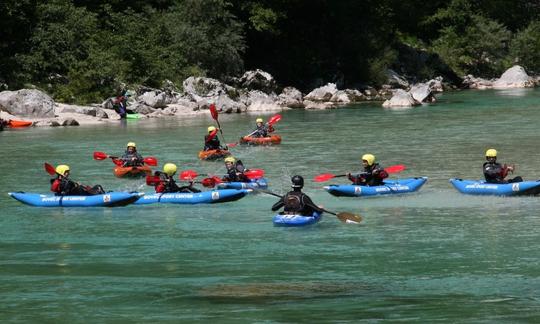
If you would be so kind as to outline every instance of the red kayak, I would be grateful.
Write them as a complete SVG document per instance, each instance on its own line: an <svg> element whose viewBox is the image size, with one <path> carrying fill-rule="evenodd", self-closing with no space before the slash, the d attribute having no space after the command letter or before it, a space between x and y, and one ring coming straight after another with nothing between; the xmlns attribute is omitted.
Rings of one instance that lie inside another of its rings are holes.
<svg viewBox="0 0 540 324"><path fill-rule="evenodd" d="M8 122L8 126L13 128L17 128L26 127L32 126L33 122L31 121L13 120L9 120Z"/></svg>
<svg viewBox="0 0 540 324"><path fill-rule="evenodd" d="M281 136L277 135L271 135L273 136L263 137L259 137L245 136L240 139L240 144L261 145L271 145L280 144L281 142Z"/></svg>
<svg viewBox="0 0 540 324"><path fill-rule="evenodd" d="M215 160L222 159L227 156L231 155L231 153L227 150L208 150L206 151L200 151L199 154L199 159L204 160Z"/></svg>
<svg viewBox="0 0 540 324"><path fill-rule="evenodd" d="M142 165L144 166L126 166L128 167L118 166L113 169L115 176L120 178L127 177L142 177L153 174L152 173L152 171L150 167L146 165Z"/></svg>

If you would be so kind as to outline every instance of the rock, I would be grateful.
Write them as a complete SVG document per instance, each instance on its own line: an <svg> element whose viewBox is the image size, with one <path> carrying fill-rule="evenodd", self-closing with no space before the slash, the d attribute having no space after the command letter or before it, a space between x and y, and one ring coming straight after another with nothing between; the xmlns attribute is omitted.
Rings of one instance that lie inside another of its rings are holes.
<svg viewBox="0 0 540 324"><path fill-rule="evenodd" d="M335 84L333 83L328 83L328 84L322 87L317 88L313 90L304 97L304 100L324 102L328 102L334 95L338 90L337 89Z"/></svg>
<svg viewBox="0 0 540 324"><path fill-rule="evenodd" d="M355 89L346 89L344 90L340 90L335 93L330 99L331 103L332 102L343 104L346 104L354 102L362 101L363 97L364 98L363 94L359 91Z"/></svg>
<svg viewBox="0 0 540 324"><path fill-rule="evenodd" d="M427 83L418 83L420 84L413 85L410 90L409 92L416 101L421 103L424 102L435 102L435 99L431 91L431 89Z"/></svg>
<svg viewBox="0 0 540 324"><path fill-rule="evenodd" d="M248 93L248 98L247 111L280 111L284 108L277 103L277 96L274 94L270 94L270 95L258 90L253 90Z"/></svg>
<svg viewBox="0 0 540 324"><path fill-rule="evenodd" d="M61 104L57 104L55 108L55 114L66 113L72 113L86 115L96 117L97 111L96 107L84 106L71 105Z"/></svg>
<svg viewBox="0 0 540 324"><path fill-rule="evenodd" d="M374 100L378 99L379 96L377 90L372 87L370 87L368 86L364 91L364 95L366 100Z"/></svg>
<svg viewBox="0 0 540 324"><path fill-rule="evenodd" d="M462 85L466 88L471 89L489 89L493 87L493 81L480 78L477 78L471 75L468 75L464 77Z"/></svg>
<svg viewBox="0 0 540 324"><path fill-rule="evenodd" d="M293 87L286 87L278 97L276 103L282 107L295 108L305 108L303 101L303 96L301 92L297 89Z"/></svg>
<svg viewBox="0 0 540 324"><path fill-rule="evenodd" d="M153 113L156 109L149 106L143 103L139 103L139 102L128 107L128 108L136 113L142 114L144 115Z"/></svg>
<svg viewBox="0 0 540 324"><path fill-rule="evenodd" d="M411 94L401 89L397 89L394 93L394 94L390 100L387 100L381 105L386 108L407 107L410 107L419 105L420 103L415 100Z"/></svg>
<svg viewBox="0 0 540 324"><path fill-rule="evenodd" d="M96 117L99 118L103 119L107 119L109 118L108 115L105 111L105 110L100 108L96 108Z"/></svg>
<svg viewBox="0 0 540 324"><path fill-rule="evenodd" d="M50 118L54 117L54 102L52 98L43 92L32 89L23 89L16 91L6 91L0 92L0 110L3 110L13 115L38 118Z"/></svg>
<svg viewBox="0 0 540 324"><path fill-rule="evenodd" d="M167 97L166 93L158 90L154 91L152 91L146 92L138 97L138 102L150 107L155 108L164 108L167 106L167 102L171 102L171 99ZM131 107L128 108L132 109Z"/></svg>
<svg viewBox="0 0 540 324"><path fill-rule="evenodd" d="M529 77L523 67L516 65L507 70L502 74L500 78L493 83L493 88L497 89L518 88L527 88L534 87L535 83L533 78Z"/></svg>
<svg viewBox="0 0 540 324"><path fill-rule="evenodd" d="M50 122L50 126L53 127L58 127L62 125L57 121L53 121L55 120L51 121Z"/></svg>
<svg viewBox="0 0 540 324"><path fill-rule="evenodd" d="M444 91L443 78L442 76L439 76L434 79L428 81L427 83L432 92L442 92Z"/></svg>
<svg viewBox="0 0 540 324"><path fill-rule="evenodd" d="M393 88L408 89L410 85L409 84L406 79L401 76L393 70L391 69L387 69L386 71L387 81L388 85L389 85Z"/></svg>
<svg viewBox="0 0 540 324"><path fill-rule="evenodd" d="M243 76L239 80L239 86L248 90L258 90L263 92L267 94L275 93L277 88L276 82L270 74L259 69L253 71L246 71Z"/></svg>
<svg viewBox="0 0 540 324"><path fill-rule="evenodd" d="M69 118L67 119L62 122L62 126L79 126L79 122L78 122L74 119Z"/></svg>
<svg viewBox="0 0 540 324"><path fill-rule="evenodd" d="M235 98L237 90L217 80L209 78L197 77L190 77L183 81L183 87L187 97L191 100L195 102L201 101L205 99L216 98L223 94L227 94L230 98Z"/></svg>
<svg viewBox="0 0 540 324"><path fill-rule="evenodd" d="M312 110L319 109L331 109L336 107L336 104L328 101L327 102L315 101L308 100L304 100L305 109L314 109Z"/></svg>

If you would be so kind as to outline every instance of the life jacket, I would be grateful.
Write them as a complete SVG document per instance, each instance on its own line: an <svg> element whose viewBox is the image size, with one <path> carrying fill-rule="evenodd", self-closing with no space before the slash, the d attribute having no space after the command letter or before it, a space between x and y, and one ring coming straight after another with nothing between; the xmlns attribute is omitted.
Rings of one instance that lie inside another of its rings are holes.
<svg viewBox="0 0 540 324"><path fill-rule="evenodd" d="M58 194L62 193L61 192L61 180L58 178L54 179L51 179L51 186L50 190L55 193Z"/></svg>
<svg viewBox="0 0 540 324"><path fill-rule="evenodd" d="M284 200L284 212L287 214L301 214L305 207L305 205L303 199L303 193L293 191L286 194L283 200Z"/></svg>
<svg viewBox="0 0 540 324"><path fill-rule="evenodd" d="M508 172L502 165L496 162L485 162L483 165L483 171L486 182L491 183L505 183L504 177L505 178Z"/></svg>
<svg viewBox="0 0 540 324"><path fill-rule="evenodd" d="M209 141L207 140L209 135L206 135L205 138L205 144L204 149L205 151L210 150L214 150L221 149L221 145L219 140L216 135L210 140Z"/></svg>
<svg viewBox="0 0 540 324"><path fill-rule="evenodd" d="M178 192L180 188L177 185L173 178L163 173L159 175L161 180L155 187L155 191L158 193L171 193Z"/></svg>

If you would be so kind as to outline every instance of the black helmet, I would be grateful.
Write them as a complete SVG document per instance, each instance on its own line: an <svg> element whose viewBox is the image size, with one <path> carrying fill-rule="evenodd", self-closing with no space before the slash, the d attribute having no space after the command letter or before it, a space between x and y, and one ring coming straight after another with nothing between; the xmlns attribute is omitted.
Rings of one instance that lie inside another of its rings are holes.
<svg viewBox="0 0 540 324"><path fill-rule="evenodd" d="M291 178L292 186L294 188L302 188L304 185L304 180L302 176L296 175Z"/></svg>

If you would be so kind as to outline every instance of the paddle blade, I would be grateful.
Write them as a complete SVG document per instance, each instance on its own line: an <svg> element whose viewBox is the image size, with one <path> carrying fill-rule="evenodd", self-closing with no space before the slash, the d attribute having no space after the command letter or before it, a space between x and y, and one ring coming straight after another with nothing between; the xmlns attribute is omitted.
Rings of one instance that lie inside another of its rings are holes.
<svg viewBox="0 0 540 324"><path fill-rule="evenodd" d="M206 140L206 143L210 142L216 135L218 131L218 129L216 129L212 131L208 136Z"/></svg>
<svg viewBox="0 0 540 324"><path fill-rule="evenodd" d="M316 182L324 182L329 180L335 177L335 175L330 173L324 173L326 174L321 174L314 177L313 181Z"/></svg>
<svg viewBox="0 0 540 324"><path fill-rule="evenodd" d="M116 165L120 167L123 166L124 162L122 160L118 159L112 159L112 162Z"/></svg>
<svg viewBox="0 0 540 324"><path fill-rule="evenodd" d="M279 114L277 114L272 117L271 118L268 122L268 125L272 126L274 124L281 120L282 116Z"/></svg>
<svg viewBox="0 0 540 324"><path fill-rule="evenodd" d="M93 153L93 158L96 160L103 160L108 158L109 157L106 153L97 151Z"/></svg>
<svg viewBox="0 0 540 324"><path fill-rule="evenodd" d="M215 178L206 178L201 181L201 184L205 187L213 188L216 184Z"/></svg>
<svg viewBox="0 0 540 324"><path fill-rule="evenodd" d="M154 186L158 184L161 181L159 176L154 176L148 175L146 178L146 184L150 186Z"/></svg>
<svg viewBox="0 0 540 324"><path fill-rule="evenodd" d="M406 169L405 165L399 164L401 165L395 165L388 167L384 169L387 173L397 173L402 171Z"/></svg>
<svg viewBox="0 0 540 324"><path fill-rule="evenodd" d="M339 220L345 223L358 224L362 221L362 217L359 215L354 214L346 212L341 212L337 214L337 216Z"/></svg>
<svg viewBox="0 0 540 324"><path fill-rule="evenodd" d="M218 117L218 114L215 104L211 104L209 108L209 109L211 113L212 118L217 121Z"/></svg>
<svg viewBox="0 0 540 324"><path fill-rule="evenodd" d="M254 169L244 172L244 174L250 179L255 179L260 178L264 176L265 171L261 169Z"/></svg>
<svg viewBox="0 0 540 324"><path fill-rule="evenodd" d="M185 180L183 181L189 180L187 181L195 179L198 175L198 173L194 170L185 170L180 173L179 178L181 180Z"/></svg>
<svg viewBox="0 0 540 324"><path fill-rule="evenodd" d="M156 166L158 163L157 159L154 157L147 157L143 159L144 163L151 166Z"/></svg>
<svg viewBox="0 0 540 324"><path fill-rule="evenodd" d="M225 145L229 148L235 147L239 144L237 143L230 143Z"/></svg>
<svg viewBox="0 0 540 324"><path fill-rule="evenodd" d="M47 163L44 163L44 167L47 173L51 175L51 176L55 176L56 174L56 172L54 166L51 165Z"/></svg>

